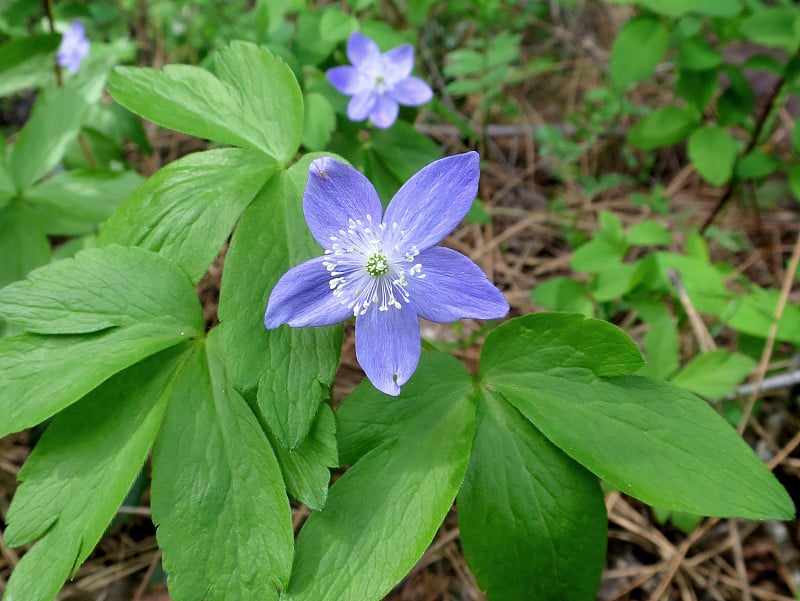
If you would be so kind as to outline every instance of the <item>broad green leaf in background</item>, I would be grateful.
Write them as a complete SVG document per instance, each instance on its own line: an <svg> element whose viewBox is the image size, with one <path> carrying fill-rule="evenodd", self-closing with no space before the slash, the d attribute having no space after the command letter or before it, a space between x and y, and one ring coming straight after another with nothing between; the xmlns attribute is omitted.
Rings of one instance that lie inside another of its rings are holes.
<svg viewBox="0 0 800 601"><path fill-rule="evenodd" d="M494 330L484 345L480 370L483 380L498 391L557 446L581 464L622 491L653 505L705 515L754 519L792 519L795 510L789 495L735 431L705 402L675 385L646 377L629 375L642 365L637 347L621 330L607 323L567 314L536 314L515 319Z"/></svg>
<svg viewBox="0 0 800 601"><path fill-rule="evenodd" d="M35 213L27 206L18 202L13 202L0 209L0 289L10 283L22 279L30 270L50 262L50 244L35 218Z"/></svg>
<svg viewBox="0 0 800 601"><path fill-rule="evenodd" d="M0 96L6 96L24 89L37 88L55 77L54 72L55 53L60 43L60 36L56 34L43 34L12 39L0 45Z"/></svg>
<svg viewBox="0 0 800 601"><path fill-rule="evenodd" d="M203 316L197 297L189 281L181 270L155 253L135 247L110 246L102 249L90 249L78 253L75 258L56 262L33 271L27 278L0 290L0 316L30 332L42 334L75 334L93 332L117 326L126 328L146 323L166 333L172 331L177 338L203 334Z"/></svg>
<svg viewBox="0 0 800 601"><path fill-rule="evenodd" d="M755 149L739 160L736 165L736 175L740 180L755 179L762 179L782 169L783 165L778 158L759 149Z"/></svg>
<svg viewBox="0 0 800 601"><path fill-rule="evenodd" d="M441 157L441 148L427 136L418 131L410 124L404 121L397 121L392 128L382 129L376 129L371 136L371 150L378 155L389 171L398 179L401 184L408 180L412 175L430 163Z"/></svg>
<svg viewBox="0 0 800 601"><path fill-rule="evenodd" d="M706 71L699 71L680 69L678 76L678 80L676 84L676 91L683 98L696 110L700 112L706 108L714 96L718 88L719 74L717 69Z"/></svg>
<svg viewBox="0 0 800 601"><path fill-rule="evenodd" d="M279 467L268 441L248 405L236 391L225 370L212 332L207 345L198 345L177 381L154 450L151 492L153 516L167 574L170 596L177 601L263 601L278 598L278 589L286 588L292 561L292 529L290 509Z"/></svg>
<svg viewBox="0 0 800 601"><path fill-rule="evenodd" d="M672 237L668 229L660 223L651 219L647 219L636 224L631 227L626 234L626 240L629 245L641 245L645 246L654 245L670 245L672 241Z"/></svg>
<svg viewBox="0 0 800 601"><path fill-rule="evenodd" d="M732 296L729 305L720 313L724 322L731 327L741 332L764 338L768 336L771 328L775 321L775 312L780 294L780 290L754 287L750 293ZM790 342L796 345L800 345L800 306L793 303L786 303L777 330L777 340Z"/></svg>
<svg viewBox="0 0 800 601"><path fill-rule="evenodd" d="M258 404L263 416L279 443L288 449L296 448L308 433L321 400L327 398L338 363L343 327L309 328L291 328L286 325L268 332L263 323L269 295L276 282L289 268L322 253L309 231L302 212L302 196L310 163L316 155L308 155L287 171L278 173L264 188L243 215L234 234L227 254L221 288L219 310L221 340L232 379L241 390L252 390L258 385Z"/></svg>
<svg viewBox="0 0 800 601"><path fill-rule="evenodd" d="M8 511L4 541L7 546L19 546L39 539L13 571L3 598L8 601L51 601L68 577L76 571L96 545L139 472L157 433L175 377L175 371L183 358L187 347L177 347L154 356L116 375L86 397L57 416L46 431L19 473L20 485Z"/></svg>
<svg viewBox="0 0 800 601"><path fill-rule="evenodd" d="M800 20L800 12L796 6L785 6L781 7L764 7L754 12L741 23L740 30L744 38L761 45L781 48L791 53L796 52L800 43L800 29L797 24Z"/></svg>
<svg viewBox="0 0 800 601"><path fill-rule="evenodd" d="M313 512L299 534L291 580L281 601L378 601L409 571L426 549L451 506L466 471L474 430L475 413L469 376L456 359L437 353L423 353L418 369L398 398L382 395L365 381L344 401L337 413L339 446L347 450L340 459L347 462L357 454L366 453L332 486L324 512Z"/></svg>
<svg viewBox="0 0 800 601"><path fill-rule="evenodd" d="M668 291L677 296L678 292L670 281L670 274L673 269L678 276L682 286L697 310L703 313L719 314L727 310L731 298L738 296L731 293L726 286L726 274L706 258L685 255L667 252L660 252L652 254L652 260L656 263L663 289ZM651 286L655 289L659 286Z"/></svg>
<svg viewBox="0 0 800 601"><path fill-rule="evenodd" d="M611 263L600 270L590 285L591 294L596 302L606 302L620 297L631 291L641 280L642 274L640 262L631 263Z"/></svg>
<svg viewBox="0 0 800 601"><path fill-rule="evenodd" d="M656 109L633 126L628 133L628 139L630 143L644 150L651 150L659 147L672 145L684 139L694 128L698 120L698 112L691 108L681 108L673 106L667 106Z"/></svg>
<svg viewBox="0 0 800 601"><path fill-rule="evenodd" d="M681 70L687 70L705 72L716 68L722 63L723 57L722 53L718 50L711 47L708 41L700 35L681 39L678 50L678 64Z"/></svg>
<svg viewBox="0 0 800 601"><path fill-rule="evenodd" d="M738 154L738 150L736 142L726 130L717 126L706 126L696 129L690 136L688 142L688 154L699 174L711 184L715 186L720 186L728 182L733 174L733 170Z"/></svg>
<svg viewBox="0 0 800 601"><path fill-rule="evenodd" d="M625 24L616 36L612 46L609 66L611 78L614 84L622 89L652 74L666 52L669 44L669 31L659 19L653 17L643 16L632 19Z"/></svg>
<svg viewBox="0 0 800 601"><path fill-rule="evenodd" d="M585 273L597 273L607 268L612 264L619 264L623 257L626 249L619 246L602 237L596 236L596 237L582 245L573 253L570 263L571 269Z"/></svg>
<svg viewBox="0 0 800 601"><path fill-rule="evenodd" d="M589 318L593 315L593 305L587 294L585 285L568 277L557 277L548 279L534 287L531 297L535 302L544 307L553 310L580 313Z"/></svg>
<svg viewBox="0 0 800 601"><path fill-rule="evenodd" d="M742 123L750 114L754 106L755 94L751 85L740 67L726 64L722 70L729 81L729 85L724 89L717 101L717 123L722 126L736 125Z"/></svg>
<svg viewBox="0 0 800 601"><path fill-rule="evenodd" d="M558 449L501 396L485 389L478 397L476 433L469 467L457 500L461 540L467 560L481 587L492 601L519 601L525 599L549 599L594 600L605 559L607 526L603 495L597 478Z"/></svg>
<svg viewBox="0 0 800 601"><path fill-rule="evenodd" d="M338 467L338 456L336 440L336 428L332 410L327 404L321 403L307 437L297 448L289 451L279 444L272 444L279 463L287 489L291 496L303 503L313 510L320 510L324 508L327 499L330 477L330 468Z"/></svg>
<svg viewBox="0 0 800 601"><path fill-rule="evenodd" d="M329 101L321 94L315 92L304 95L304 113L302 143L308 150L324 150L329 143L332 133L336 126L336 114Z"/></svg>
<svg viewBox="0 0 800 601"><path fill-rule="evenodd" d="M83 169L79 168L60 173L36 185L25 193L24 199L39 209L37 220L47 233L64 235L81 234L92 230L91 226L106 220L113 212L145 179L133 171L114 171L99 169ZM64 222L77 224L78 231L65 231Z"/></svg>
<svg viewBox="0 0 800 601"><path fill-rule="evenodd" d="M169 164L152 176L125 201L104 226L98 239L98 245L118 244L139 246L157 252L184 269L194 283L198 282L220 250L243 211L259 190L275 171L275 163L259 153L243 149L223 148L192 154Z"/></svg>
<svg viewBox="0 0 800 601"><path fill-rule="evenodd" d="M679 360L680 342L676 325L670 316L665 316L652 322L644 336L644 345L648 361L636 373L646 376L667 379L678 370L680 364Z"/></svg>
<svg viewBox="0 0 800 601"><path fill-rule="evenodd" d="M696 355L685 367L672 378L673 383L704 397L715 400L720 399L729 394L734 392L737 385L745 379L756 365L756 361L747 356L722 350L717 350Z"/></svg>
<svg viewBox="0 0 800 601"><path fill-rule="evenodd" d="M660 0L612 0L613 2L623 4L634 4L668 17L680 17L690 14L695 14L714 17L732 17L738 15L742 9L742 0L671 0L667 2Z"/></svg>
<svg viewBox="0 0 800 601"><path fill-rule="evenodd" d="M62 157L68 145L78 134L83 120L89 108L89 103L86 98L79 90L67 86L40 97L35 105L30 118L20 131L9 160L10 172L19 190L25 191L55 166Z"/></svg>
<svg viewBox="0 0 800 601"><path fill-rule="evenodd" d="M273 56L268 49L244 42L235 42L217 53L215 64L216 76L199 67L184 65L168 65L162 70L137 67L117 67L109 80L110 91L115 100L132 111L162 126L196 136L261 151L284 166L292 159L299 145L302 132L303 107L300 89L291 71L283 61Z"/></svg>

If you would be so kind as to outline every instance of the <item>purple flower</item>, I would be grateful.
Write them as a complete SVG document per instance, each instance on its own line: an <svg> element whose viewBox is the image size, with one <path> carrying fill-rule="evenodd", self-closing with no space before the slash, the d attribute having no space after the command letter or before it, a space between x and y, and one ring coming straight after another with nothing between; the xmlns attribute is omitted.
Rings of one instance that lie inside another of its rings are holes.
<svg viewBox="0 0 800 601"><path fill-rule="evenodd" d="M438 322L450 322L466 317L488 319L504 317L510 308L502 293L489 281L480 268L467 257L449 248L436 246L466 215L477 193L480 159L475 151L435 161L415 174L395 195L384 214L375 188L358 170L326 156L312 161L303 200L304 216L314 238L325 249L323 255L300 264L284 274L272 290L265 316L265 326L271 330L285 323L292 327L331 325L356 316L356 352L359 363L374 386L386 394L397 395L416 369L420 354L420 331L418 317Z"/></svg>
<svg viewBox="0 0 800 601"><path fill-rule="evenodd" d="M353 66L340 66L329 69L326 74L329 81L340 93L353 96L348 104L347 115L353 121L361 121L369 117L375 126L382 128L388 128L396 121L399 109L398 105L411 106L419 106L429 101L432 97L432 91L428 85L420 79L411 76L414 63L414 50L412 45L406 44L382 54L374 41L355 31L350 36L347 43L347 55Z"/></svg>
<svg viewBox="0 0 800 601"><path fill-rule="evenodd" d="M72 73L77 72L84 57L89 53L90 47L90 42L86 37L82 23L78 20L74 20L68 30L64 33L56 56L58 64Z"/></svg>

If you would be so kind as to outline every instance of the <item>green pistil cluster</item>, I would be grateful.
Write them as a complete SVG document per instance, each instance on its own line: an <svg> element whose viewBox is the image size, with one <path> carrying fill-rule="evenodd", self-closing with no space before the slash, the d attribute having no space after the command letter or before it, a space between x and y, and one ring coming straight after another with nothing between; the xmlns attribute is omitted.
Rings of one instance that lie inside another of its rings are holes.
<svg viewBox="0 0 800 601"><path fill-rule="evenodd" d="M382 276L389 272L389 265L385 255L378 253L371 256L367 261L365 267L368 273L373 276Z"/></svg>

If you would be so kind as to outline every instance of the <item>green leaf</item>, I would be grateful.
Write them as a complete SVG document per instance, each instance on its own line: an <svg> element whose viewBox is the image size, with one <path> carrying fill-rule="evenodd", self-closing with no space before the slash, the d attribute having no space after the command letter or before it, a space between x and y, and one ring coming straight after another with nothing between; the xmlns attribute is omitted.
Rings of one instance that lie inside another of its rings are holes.
<svg viewBox="0 0 800 601"><path fill-rule="evenodd" d="M244 149L223 148L192 154L169 164L152 176L125 201L104 226L98 239L98 245L115 244L139 246L157 252L183 268L194 283L198 282L218 253L245 208L274 172L276 166L260 154Z"/></svg>
<svg viewBox="0 0 800 601"><path fill-rule="evenodd" d="M371 137L371 149L380 159L385 166L401 183L406 181L415 173L433 161L441 158L441 148L427 136L418 131L410 124L404 121L398 121L390 128L373 130Z"/></svg>
<svg viewBox="0 0 800 601"><path fill-rule="evenodd" d="M731 296L730 305L725 307L720 313L724 322L738 331L762 338L766 338L775 321L775 312L780 294L780 290L756 287L748 294ZM778 340L791 342L796 345L800 345L800 306L793 303L787 303L785 307L779 323L776 336Z"/></svg>
<svg viewBox="0 0 800 601"><path fill-rule="evenodd" d="M502 397L485 389L478 397L476 433L469 467L457 500L462 545L468 562L481 587L492 601L519 601L525 599L595 599L605 558L607 525L603 495L596 477L555 447Z"/></svg>
<svg viewBox="0 0 800 601"><path fill-rule="evenodd" d="M4 416L0 427L0 437L36 425L80 399L114 374L153 354L177 344L184 339L172 329L145 323L123 328L112 328L102 332L79 335L40 336L28 333L0 339L0 412Z"/></svg>
<svg viewBox="0 0 800 601"><path fill-rule="evenodd" d="M737 385L747 377L756 364L752 358L723 350L718 350L696 355L671 381L676 384L694 393L710 399L719 399L735 391Z"/></svg>
<svg viewBox="0 0 800 601"><path fill-rule="evenodd" d="M7 206L0 208L0 290L9 283L22 279L30 270L50 262L50 244L35 218L34 212L25 204L18 202L13 202Z"/></svg>
<svg viewBox="0 0 800 601"><path fill-rule="evenodd" d="M742 0L671 0L667 2L660 0L611 0L615 3L628 4L635 4L662 15L670 17L681 17L692 13L706 16L731 17L738 15L742 9Z"/></svg>
<svg viewBox="0 0 800 601"><path fill-rule="evenodd" d="M596 237L581 246L574 252L570 262L572 269L585 273L596 273L605 269L611 264L618 264L624 256L625 250L618 245L613 243L602 237Z"/></svg>
<svg viewBox="0 0 800 601"><path fill-rule="evenodd" d="M512 319L495 329L485 343L481 361L481 372L490 377L495 373L523 371L539 372L553 365L568 368L588 369L598 376L611 376L632 373L643 364L641 354L635 343L621 330L608 322L592 319L585 319L580 315L565 313L530 314L524 318ZM515 342L510 345L498 344L504 337ZM516 345L526 350L521 354Z"/></svg>
<svg viewBox="0 0 800 601"><path fill-rule="evenodd" d="M279 444L272 444L277 457L287 489L292 496L314 510L322 510L326 504L330 478L330 468L338 467L338 456L333 412L327 404L322 402L307 437L295 450L288 451Z"/></svg>
<svg viewBox="0 0 800 601"><path fill-rule="evenodd" d="M213 333L208 338L208 348L199 344L177 381L154 450L151 492L153 515L160 547L164 550L163 561L171 597L177 601L278 600L277 589L285 589L292 563L292 529L290 509L278 465L268 441L245 401L236 391L219 356Z"/></svg>
<svg viewBox="0 0 800 601"><path fill-rule="evenodd" d="M641 245L645 246L656 245L670 245L672 242L672 237L668 229L660 223L651 219L647 219L632 226L626 234L626 239L629 245Z"/></svg>
<svg viewBox="0 0 800 601"><path fill-rule="evenodd" d="M719 80L718 70L702 71L696 71L681 69L679 72L679 77L676 86L676 90L693 108L699 112L703 111L708 105L716 92Z"/></svg>
<svg viewBox="0 0 800 601"><path fill-rule="evenodd" d="M734 430L703 401L675 385L640 376L621 375L639 368L638 351L624 333L608 324L572 316L539 314L518 318L499 327L485 340L480 369L484 381L509 401L551 441L578 462L624 492L653 505L705 515L759 519L792 519L795 510L788 494Z"/></svg>
<svg viewBox="0 0 800 601"><path fill-rule="evenodd" d="M660 20L652 17L643 16L632 19L626 23L618 33L612 45L609 67L612 81L619 88L623 89L636 82L652 74L666 52L669 44L669 31Z"/></svg>
<svg viewBox="0 0 800 601"><path fill-rule="evenodd" d="M630 143L644 150L650 150L660 147L672 145L684 139L694 128L698 119L698 114L695 109L666 106L655 110L635 124L628 133L628 139Z"/></svg>
<svg viewBox="0 0 800 601"><path fill-rule="evenodd" d="M338 601L378 601L409 571L424 552L451 506L466 471L474 430L475 409L470 397L470 379L460 363L452 357L436 353L423 353L418 369L398 398L382 395L365 381L344 401L337 412L340 448L348 449L346 456L367 444L373 447L332 486L324 512L313 512L299 534L291 580L282 601L334 599Z"/></svg>
<svg viewBox="0 0 800 601"><path fill-rule="evenodd" d="M333 108L328 100L319 93L310 93L305 95L304 102L304 116L302 142L304 146L310 150L324 150L330 141L331 135L336 126L336 116Z"/></svg>
<svg viewBox="0 0 800 601"><path fill-rule="evenodd" d="M796 120L792 130L791 139L792 145L795 151L800 152L800 126Z"/></svg>
<svg viewBox="0 0 800 601"><path fill-rule="evenodd" d="M702 71L707 71L712 70L719 66L722 62L723 56L721 52L711 47L707 40L700 35L682 39L678 49L678 65L681 70Z"/></svg>
<svg viewBox="0 0 800 601"><path fill-rule="evenodd" d="M273 56L268 49L244 42L234 42L217 53L215 64L216 76L199 67L183 65L166 65L163 70L135 67L117 67L111 75L109 82L110 91L115 100L132 111L162 126L196 136L264 152L282 165L292 159L299 145L302 131L302 95L293 74L283 61Z"/></svg>
<svg viewBox="0 0 800 601"><path fill-rule="evenodd" d="M740 159L737 163L736 168L736 175L740 180L755 179L762 179L774 173L782 168L782 164L780 160L775 157L768 154L761 150L756 149Z"/></svg>
<svg viewBox="0 0 800 601"><path fill-rule="evenodd" d="M634 288L641 278L640 264L638 263L619 263L606 265L602 270L598 272L590 287L591 293L596 302L606 302L620 297L626 294Z"/></svg>
<svg viewBox="0 0 800 601"><path fill-rule="evenodd" d="M800 165L791 165L787 170L787 174L789 182L789 189L793 196L796 200L800 200Z"/></svg>
<svg viewBox="0 0 800 601"><path fill-rule="evenodd" d="M651 323L644 337L644 346L647 356L647 362L637 373L642 375L665 379L669 378L679 367L680 340L678 334L678 330L672 318L667 315Z"/></svg>
<svg viewBox="0 0 800 601"><path fill-rule="evenodd" d="M79 169L63 172L45 180L27 191L24 196L25 200L40 209L40 222L45 231L50 234L71 235L87 233L94 230L93 225L105 221L113 212L144 180L140 175L132 171L114 171L99 169Z"/></svg>
<svg viewBox="0 0 800 601"><path fill-rule="evenodd" d="M567 277L555 277L547 280L536 286L531 293L531 298L542 307L553 310L579 313L590 318L593 314L593 306L591 301L587 298L585 285Z"/></svg>
<svg viewBox="0 0 800 601"><path fill-rule="evenodd" d="M93 332L113 327L128 327L147 324L174 335L178 339L202 334L204 326L202 310L192 286L182 271L161 257L144 249L110 246L102 249L90 249L78 253L74 259L65 259L40 268L30 273L27 279L10 285L0 291L0 316L30 332L45 334L75 334Z"/></svg>
<svg viewBox="0 0 800 601"><path fill-rule="evenodd" d="M729 86L722 92L717 101L717 120L720 126L736 125L742 123L750 114L753 108L755 96L753 89L740 68L727 64L723 70L730 82Z"/></svg>
<svg viewBox="0 0 800 601"><path fill-rule="evenodd" d="M754 12L741 23L740 32L744 38L761 45L781 48L790 52L795 52L800 42L800 29L798 29L798 19L800 13L795 6L787 6L783 7L764 7Z"/></svg>
<svg viewBox="0 0 800 601"><path fill-rule="evenodd" d="M341 325L322 328L291 328L286 325L271 331L264 329L263 320L270 292L281 276L290 268L322 252L310 233L303 217L302 200L309 165L315 155L308 155L285 172L281 172L268 183L244 213L235 231L227 255L221 288L219 310L221 340L232 379L241 390L253 390L258 383L258 403L262 414L279 443L288 449L293 449L304 440L314 419L320 400L327 398L338 364L342 333Z"/></svg>
<svg viewBox="0 0 800 601"><path fill-rule="evenodd" d="M9 159L10 171L18 188L24 191L53 168L61 159L69 144L79 133L82 121L90 106L84 95L78 90L68 87L64 87L38 99L30 118L20 132Z"/></svg>
<svg viewBox="0 0 800 601"><path fill-rule="evenodd" d="M0 46L0 96L7 96L24 89L37 88L55 77L54 71L55 65L55 52L60 42L60 36L56 34L45 34L11 39Z"/></svg>
<svg viewBox="0 0 800 601"><path fill-rule="evenodd" d="M18 546L39 539L14 570L3 599L23 599L27 601L51 601L66 579L76 571L97 544L139 472L158 431L175 378L175 371L187 347L182 347L161 353L116 375L81 401L71 406L53 420L19 473L20 485L9 509L4 539L7 546Z"/></svg>
<svg viewBox="0 0 800 601"><path fill-rule="evenodd" d="M698 172L711 184L715 186L720 186L729 181L733 174L733 168L738 155L737 143L725 129L715 126L705 126L695 130L689 138L688 145L688 154Z"/></svg>

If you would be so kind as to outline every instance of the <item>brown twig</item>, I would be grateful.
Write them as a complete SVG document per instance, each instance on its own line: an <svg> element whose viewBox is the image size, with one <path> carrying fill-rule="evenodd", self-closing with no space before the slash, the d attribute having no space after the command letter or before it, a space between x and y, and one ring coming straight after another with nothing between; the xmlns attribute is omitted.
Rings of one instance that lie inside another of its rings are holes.
<svg viewBox="0 0 800 601"><path fill-rule="evenodd" d="M771 91L768 97L764 107L755 124L753 132L744 151L740 156L746 156L754 150L760 140L769 115L771 114L774 108L774 104L786 82L786 72L784 72ZM714 221L718 215L731 199L740 182L734 176L728 183L722 196L715 207L704 222L700 230L701 235Z"/></svg>

